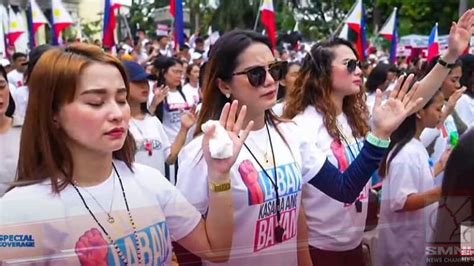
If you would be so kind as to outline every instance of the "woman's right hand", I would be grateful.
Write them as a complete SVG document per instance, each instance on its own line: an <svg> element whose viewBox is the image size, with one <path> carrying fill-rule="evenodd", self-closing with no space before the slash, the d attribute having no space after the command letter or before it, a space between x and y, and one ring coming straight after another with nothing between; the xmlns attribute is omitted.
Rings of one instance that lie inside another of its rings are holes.
<svg viewBox="0 0 474 266"><path fill-rule="evenodd" d="M165 99L168 94L169 90L168 86L164 85L163 85L159 87L155 83L153 90L153 98L149 108L150 113L155 113L156 109L161 102Z"/></svg>
<svg viewBox="0 0 474 266"><path fill-rule="evenodd" d="M209 141L215 130L215 126L211 126L209 130L204 135L202 144L203 154L208 167L208 174L210 181L217 182L224 182L228 181L231 167L233 166L248 135L253 126L254 122L252 120L246 125L245 130L241 131L242 130L245 119L247 107L243 105L237 117L236 116L238 105L238 101L234 100L232 104L226 103L221 113L219 122L226 130L233 143L233 154L230 158L222 159L215 159L211 157L209 149Z"/></svg>
<svg viewBox="0 0 474 266"><path fill-rule="evenodd" d="M449 113L450 115L454 110L457 102L466 90L467 89L464 85L463 87L455 91L449 98L446 106Z"/></svg>

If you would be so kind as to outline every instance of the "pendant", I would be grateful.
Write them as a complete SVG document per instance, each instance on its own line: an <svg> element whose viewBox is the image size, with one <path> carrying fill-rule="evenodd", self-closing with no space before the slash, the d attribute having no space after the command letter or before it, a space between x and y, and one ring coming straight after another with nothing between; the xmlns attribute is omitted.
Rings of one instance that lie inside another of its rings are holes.
<svg viewBox="0 0 474 266"><path fill-rule="evenodd" d="M274 233L276 242L279 243L283 242L283 235L285 231L285 229L279 225L276 228L275 226Z"/></svg>
<svg viewBox="0 0 474 266"><path fill-rule="evenodd" d="M111 224L113 224L115 222L114 218L110 215L108 213L108 217L107 221Z"/></svg>
<svg viewBox="0 0 474 266"><path fill-rule="evenodd" d="M152 144L150 140L146 140L144 144L145 148L145 149L148 153L148 156L152 156Z"/></svg>
<svg viewBox="0 0 474 266"><path fill-rule="evenodd" d="M269 160L268 155L266 152L264 155L264 160L267 166L269 164Z"/></svg>

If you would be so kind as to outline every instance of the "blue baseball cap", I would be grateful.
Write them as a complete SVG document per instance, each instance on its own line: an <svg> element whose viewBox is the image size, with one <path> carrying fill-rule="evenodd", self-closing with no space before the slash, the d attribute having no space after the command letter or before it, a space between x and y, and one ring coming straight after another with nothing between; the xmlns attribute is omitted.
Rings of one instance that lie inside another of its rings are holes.
<svg viewBox="0 0 474 266"><path fill-rule="evenodd" d="M122 61L122 65L123 64L128 75L129 81L134 82L142 81L147 80L156 80L155 76L146 72L142 66L136 62L132 61Z"/></svg>

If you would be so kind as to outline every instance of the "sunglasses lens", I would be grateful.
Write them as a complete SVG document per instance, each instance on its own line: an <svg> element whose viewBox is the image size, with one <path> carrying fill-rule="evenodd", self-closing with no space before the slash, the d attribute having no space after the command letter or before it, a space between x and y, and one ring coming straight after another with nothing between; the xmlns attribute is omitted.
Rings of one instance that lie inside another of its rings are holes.
<svg viewBox="0 0 474 266"><path fill-rule="evenodd" d="M273 81L278 81L282 79L284 71L286 64L284 63L276 63L269 67L269 72L272 77L275 80Z"/></svg>
<svg viewBox="0 0 474 266"><path fill-rule="evenodd" d="M356 61L354 60L349 60L347 63L347 69L349 73L353 73L355 71L356 67Z"/></svg>
<svg viewBox="0 0 474 266"><path fill-rule="evenodd" d="M266 71L264 67L255 67L247 72L247 76L249 81L252 86L257 87L262 85L263 84L264 84L266 77Z"/></svg>

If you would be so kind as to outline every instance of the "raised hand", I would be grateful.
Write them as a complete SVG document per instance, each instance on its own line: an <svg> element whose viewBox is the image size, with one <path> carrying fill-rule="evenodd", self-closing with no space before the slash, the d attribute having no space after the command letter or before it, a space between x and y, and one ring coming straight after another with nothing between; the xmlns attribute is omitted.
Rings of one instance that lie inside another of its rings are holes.
<svg viewBox="0 0 474 266"><path fill-rule="evenodd" d="M214 159L210 156L209 145L209 141L215 130L215 126L212 126L204 135L202 144L203 152L208 168L208 177L214 181L218 182L223 179L227 178L231 167L233 166L248 135L253 126L253 120L248 123L243 131L241 131L242 129L246 114L247 109L246 105L242 106L237 118L236 117L238 106L238 101L234 101L231 106L228 102L225 104L221 114L219 122L226 130L233 143L233 154L230 158L222 159Z"/></svg>
<svg viewBox="0 0 474 266"><path fill-rule="evenodd" d="M152 113L154 113L158 105L165 99L168 94L169 90L168 86L164 85L163 85L159 87L155 84L154 88L153 89L153 93L154 93L152 101L150 105L149 110Z"/></svg>
<svg viewBox="0 0 474 266"><path fill-rule="evenodd" d="M463 87L455 91L449 98L447 103L447 107L450 112L454 111L455 106L457 102L466 90L467 89L464 85Z"/></svg>
<svg viewBox="0 0 474 266"><path fill-rule="evenodd" d="M408 93L408 89L411 85L414 77L411 73L404 81L404 76L399 77L395 87L386 102L382 106L382 92L377 88L372 118L374 127L373 130L373 134L382 139L388 139L393 131L397 129L400 124L404 121L406 117L410 115L416 111L418 106L422 102L423 98L418 98L416 99L413 97L418 86L416 82Z"/></svg>
<svg viewBox="0 0 474 266"><path fill-rule="evenodd" d="M448 40L448 51L452 56L456 58L461 55L467 47L470 41L471 36L474 32L474 9L470 9L464 13L459 19L457 23L453 22L450 29Z"/></svg>
<svg viewBox="0 0 474 266"><path fill-rule="evenodd" d="M196 121L196 115L195 117L196 109L196 105L194 105L189 111L185 112L182 114L180 119L181 123L181 127L188 129L192 127Z"/></svg>

